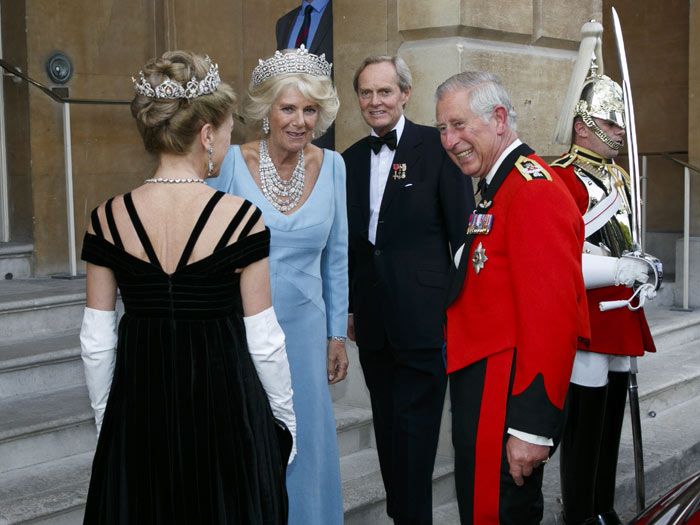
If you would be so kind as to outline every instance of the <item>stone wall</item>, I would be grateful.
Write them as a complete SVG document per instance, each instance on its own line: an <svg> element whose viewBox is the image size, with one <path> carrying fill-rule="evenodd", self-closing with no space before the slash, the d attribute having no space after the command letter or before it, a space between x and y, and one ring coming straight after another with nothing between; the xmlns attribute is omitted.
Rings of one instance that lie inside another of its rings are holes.
<svg viewBox="0 0 700 525"><path fill-rule="evenodd" d="M515 0L493 3L472 0L334 0L335 77L342 105L337 122L337 148L341 151L368 131L361 119L350 81L357 65L368 54L398 53L406 59L414 73L414 90L406 114L419 123L434 123L433 90L445 78L464 69L489 69L501 75L515 102L521 136L544 156L556 156L564 148L551 144L551 135L575 55L582 23L590 18L604 19L606 63L609 74L617 76L609 13L612 0ZM183 0L69 2L65 0L35 0L31 2L2 2L4 55L41 82L48 83L44 62L54 50L61 50L72 58L76 76L68 83L71 97L129 99L132 94L130 78L148 58L172 48L187 48L210 54L220 65L222 76L242 95L257 59L275 51L274 27L277 17L298 4L298 0L205 0L195 3ZM697 0L673 0L641 6L634 0L616 0L628 45L642 152L689 151L691 162L700 163L700 137L696 90L699 65ZM11 217L13 240L34 240L37 273L44 274L67 269L61 108L35 89L5 79ZM125 191L146 177L154 162L144 153L127 106L74 106L72 113L72 129L77 239L81 236L90 209L111 194ZM682 227L682 171L657 155L650 160L648 227L654 232L679 232ZM700 183L694 183L693 220L696 234L700 227ZM255 132L237 125L232 141L245 141Z"/></svg>
<svg viewBox="0 0 700 525"><path fill-rule="evenodd" d="M500 75L511 94L517 111L521 136L542 154L553 156L563 149L550 143L558 110L568 83L568 74L574 61L582 23L593 17L600 19L602 4L600 0L571 1L523 0L489 3L476 0L444 0L429 2L419 0L367 1L361 2L336 2L335 9L337 85L343 103L338 123L338 149L342 149L368 132L360 118L350 80L357 64L368 54L396 52L404 58L412 69L414 80L412 99L407 108L407 116L420 123L430 124L434 122L434 90L440 82L454 73L469 69L486 69Z"/></svg>
<svg viewBox="0 0 700 525"><path fill-rule="evenodd" d="M689 88L688 99L688 142L689 162L700 168L700 0L689 0L689 79L688 84ZM693 235L700 236L700 173L695 173L692 179L693 197L691 207L692 213L691 222ZM700 263L696 261L696 268Z"/></svg>
<svg viewBox="0 0 700 525"><path fill-rule="evenodd" d="M654 232L680 232L682 228L682 168L660 155L663 152L684 152L674 156L686 161L689 144L689 116L694 114L689 107L689 45L689 4L687 0L671 0L667 2L640 2L633 0L604 0L604 52L606 73L616 80L620 78L612 25L611 7L615 7L619 15L624 35L634 99L639 154L650 154L648 170L647 229Z"/></svg>
<svg viewBox="0 0 700 525"><path fill-rule="evenodd" d="M197 2L182 0L155 0L151 2L132 0L97 0L86 2L35 0L21 4L26 12L17 14L18 7L9 8L3 1L3 34L7 59L21 64L30 76L45 84L50 83L44 67L47 59L56 49L65 52L73 62L74 75L67 85L71 98L131 100L133 93L131 78L146 61L168 49L182 48L208 54L219 63L222 78L231 83L239 94L243 93L257 58L271 54L275 48L274 28L276 19L297 4L297 0L204 0ZM36 89L22 85L16 88L5 79L8 124L20 122L16 138L23 132L22 143L14 146L10 155L10 202L22 204L13 215L12 232L14 239L33 240L35 249L35 273L42 275L66 270L68 265L65 203L62 116L61 106ZM154 169L154 161L144 151L128 106L92 106L71 106L75 219L78 247L92 208L111 195L124 192L139 184ZM240 142L252 134L242 126L234 129L233 142ZM25 105L9 104L16 90ZM12 24L13 31L7 30L6 20Z"/></svg>
<svg viewBox="0 0 700 525"><path fill-rule="evenodd" d="M12 226L10 241L26 242L32 240L32 210L31 159L29 145L29 118L28 85L18 79L3 75L2 79L5 108L6 145L8 177L9 209L9 221ZM27 71L27 52L25 38L25 2L0 2L0 16L2 20L3 58L23 71Z"/></svg>

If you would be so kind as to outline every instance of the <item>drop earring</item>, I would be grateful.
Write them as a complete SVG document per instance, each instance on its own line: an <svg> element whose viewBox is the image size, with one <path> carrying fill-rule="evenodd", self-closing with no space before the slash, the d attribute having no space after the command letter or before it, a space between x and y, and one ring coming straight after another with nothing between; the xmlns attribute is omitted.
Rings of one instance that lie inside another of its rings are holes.
<svg viewBox="0 0 700 525"><path fill-rule="evenodd" d="M212 157L213 155L213 148L210 144L207 150L208 157L207 168L207 178L212 176L213 171L214 169L214 165Z"/></svg>
<svg viewBox="0 0 700 525"><path fill-rule="evenodd" d="M267 116L263 118L262 125L262 131L264 135L267 135L269 133L270 129L269 124L269 120Z"/></svg>

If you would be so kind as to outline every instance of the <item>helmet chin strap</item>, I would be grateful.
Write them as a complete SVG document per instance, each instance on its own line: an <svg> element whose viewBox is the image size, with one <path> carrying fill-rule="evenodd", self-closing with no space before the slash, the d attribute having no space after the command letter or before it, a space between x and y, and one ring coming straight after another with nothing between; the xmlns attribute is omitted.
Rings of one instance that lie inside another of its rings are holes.
<svg viewBox="0 0 700 525"><path fill-rule="evenodd" d="M619 142L614 140L605 133L596 123L593 119L588 113L583 113L585 114L580 114L582 120L587 127L605 144L611 148L617 151L621 150L624 144L623 142Z"/></svg>

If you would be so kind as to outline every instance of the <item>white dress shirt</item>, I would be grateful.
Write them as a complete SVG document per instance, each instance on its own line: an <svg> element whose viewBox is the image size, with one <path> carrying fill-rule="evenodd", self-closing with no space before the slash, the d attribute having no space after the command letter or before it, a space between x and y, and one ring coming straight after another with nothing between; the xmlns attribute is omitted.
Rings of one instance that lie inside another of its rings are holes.
<svg viewBox="0 0 700 525"><path fill-rule="evenodd" d="M370 210L368 238L372 244L376 244L376 234L378 222L378 218L384 192L391 168L396 150L391 150L384 143L377 155L370 149L370 173L369 206ZM405 117L402 115L393 129L396 130L397 144L397 149L403 132L405 124ZM378 136L372 129L371 135Z"/></svg>

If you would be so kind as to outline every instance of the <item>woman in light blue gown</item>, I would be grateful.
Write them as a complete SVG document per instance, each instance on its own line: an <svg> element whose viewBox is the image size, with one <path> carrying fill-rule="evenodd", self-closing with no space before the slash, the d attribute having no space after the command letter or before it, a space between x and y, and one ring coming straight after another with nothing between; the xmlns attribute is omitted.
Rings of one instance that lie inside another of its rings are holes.
<svg viewBox="0 0 700 525"><path fill-rule="evenodd" d="M297 456L287 469L287 488L289 496L289 523L293 525L334 525L343 523L343 507L335 423L328 385L344 379L348 364L344 346L347 326L348 294L347 271L347 227L344 162L337 152L322 150L310 143L314 135L325 131L335 118L339 103L330 76L330 66L325 59L301 50L278 53L255 67L243 111L247 123L260 123L263 133L262 140L231 147L221 168L219 178L207 181L212 187L246 198L260 208L271 235L269 260L273 305L285 335L292 378L293 398L297 421Z"/></svg>

